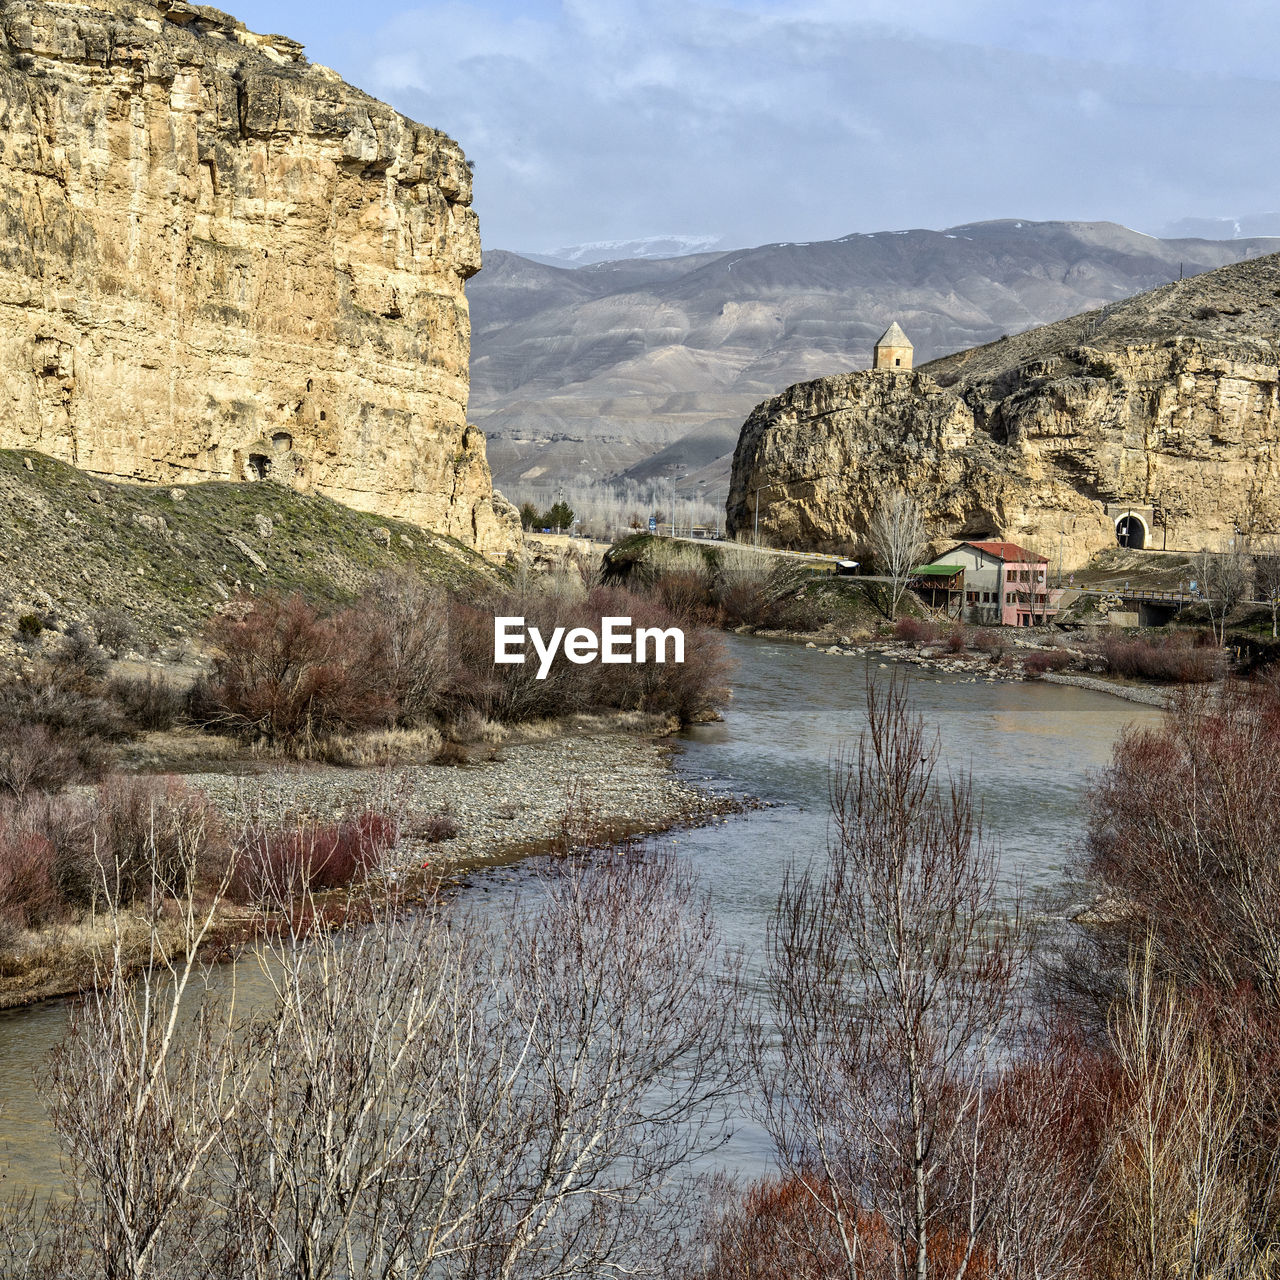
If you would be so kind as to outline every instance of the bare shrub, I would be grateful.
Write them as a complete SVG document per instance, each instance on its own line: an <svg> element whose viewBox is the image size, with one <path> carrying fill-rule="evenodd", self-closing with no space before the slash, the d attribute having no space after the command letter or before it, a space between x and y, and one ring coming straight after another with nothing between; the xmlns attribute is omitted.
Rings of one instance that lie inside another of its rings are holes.
<svg viewBox="0 0 1280 1280"><path fill-rule="evenodd" d="M971 644L975 650L989 654L994 660L998 660L1005 653L1007 646L1005 639L998 631L988 628L979 628L972 633Z"/></svg>
<svg viewBox="0 0 1280 1280"><path fill-rule="evenodd" d="M229 857L225 837L207 799L175 778L112 776L97 787L90 828L81 832L80 861L88 866L78 877L89 892L84 904L104 898L108 903L123 906L154 894L156 885L165 885L169 894L185 894L200 880L219 880Z"/></svg>
<svg viewBox="0 0 1280 1280"><path fill-rule="evenodd" d="M57 738L43 724L20 724L9 728L0 739L0 791L19 797L30 791L54 792L81 778L85 771L83 754Z"/></svg>
<svg viewBox="0 0 1280 1280"><path fill-rule="evenodd" d="M96 613L92 619L93 636L97 644L117 658L134 643L137 637L137 628L132 618L125 612L109 610Z"/></svg>
<svg viewBox="0 0 1280 1280"><path fill-rule="evenodd" d="M1121 676L1176 683L1207 683L1215 678L1221 666L1221 654L1216 648L1202 644L1195 633L1176 631L1159 639L1142 637L1106 636L1100 643L1100 652L1110 673Z"/></svg>
<svg viewBox="0 0 1280 1280"><path fill-rule="evenodd" d="M448 813L417 815L405 826L405 834L428 843L439 843L456 838L461 830L453 816Z"/></svg>
<svg viewBox="0 0 1280 1280"><path fill-rule="evenodd" d="M296 747L308 745L333 733L386 726L394 720L396 709L388 684L388 642L384 629L355 609L323 617L299 595L286 598L270 597L252 602L241 617L219 616L210 627L210 638L219 650L214 660L214 671L197 698L207 718L243 736Z"/></svg>
<svg viewBox="0 0 1280 1280"><path fill-rule="evenodd" d="M592 709L642 710L676 717L686 722L712 713L727 700L728 663L720 637L702 628L691 627L653 599L616 587L597 587L578 600L541 596L492 598L481 607L455 602L451 615L450 634L452 681L441 708L449 720L456 723L471 715L499 722L519 722L551 718ZM603 616L631 617L633 627L685 630L685 662L653 661L613 665L572 663L560 649L544 679L539 679L537 661L499 665L493 663L494 616L522 616L548 638L555 630L582 627L599 633Z"/></svg>
<svg viewBox="0 0 1280 1280"><path fill-rule="evenodd" d="M107 942L95 955L94 977L70 1012L66 1039L54 1050L41 1084L66 1171L65 1191L43 1204L31 1201L25 1213L10 1200L0 1210L0 1269L7 1275L148 1277L231 1276L237 1252L220 1244L218 1212L210 1212L219 1183L214 1156L222 1127L261 1080L261 1053L233 1028L230 1010L211 994L206 967L198 961L212 924L213 909L200 910L191 894L162 915L162 901L175 887L156 880L148 887L146 964L135 972L130 921L106 903Z"/></svg>
<svg viewBox="0 0 1280 1280"><path fill-rule="evenodd" d="M1167 725L1155 729L1125 730L1115 747L1111 764L1093 787L1087 848L1078 871L1124 904L1124 910L1081 936L1090 953L1083 966L1087 974L1108 975L1106 1003L1121 996L1130 953L1149 944L1157 977L1188 989L1253 990L1273 1006L1280 1007L1280 938L1272 924L1280 915L1280 865L1275 857L1274 813L1280 812L1280 696L1264 687L1252 690L1228 688L1219 698L1199 690L1179 696Z"/></svg>
<svg viewBox="0 0 1280 1280"><path fill-rule="evenodd" d="M1124 1073L1113 1119L1119 1143L1110 1195L1121 1215L1116 1275L1154 1265L1159 1276L1190 1249L1206 1260L1196 1274L1254 1274L1230 1253L1237 1236L1253 1242L1273 1237L1280 1214L1280 1050L1274 1023L1280 1000L1280 868L1275 857L1274 815L1280 800L1280 699L1265 685L1247 693L1229 688L1218 698L1201 691L1181 694L1167 723L1158 729L1125 732L1092 794L1088 846L1077 872L1103 895L1104 907L1085 916L1062 962L1049 971L1057 991L1095 1034L1106 1036ZM1199 1222L1204 1230L1198 1242L1187 1235Z"/></svg>
<svg viewBox="0 0 1280 1280"><path fill-rule="evenodd" d="M35 671L0 685L0 787L15 794L27 789L53 791L67 784L100 776L109 757L109 744L128 736L128 728L116 707L97 693L95 686L77 671L45 664Z"/></svg>
<svg viewBox="0 0 1280 1280"><path fill-rule="evenodd" d="M51 843L30 820L32 815L17 806L10 805L0 808L0 917L23 929L36 929L65 916L65 907L54 878L54 851Z"/></svg>
<svg viewBox="0 0 1280 1280"><path fill-rule="evenodd" d="M822 1183L821 1174L813 1173L765 1179L738 1193L722 1194L709 1202L688 1270L696 1280L735 1280L748 1275L755 1280L824 1280L848 1271L833 1200ZM887 1233L882 1222L874 1224L861 1214L856 1230L865 1243L861 1261L864 1273L874 1275L873 1267L887 1256Z"/></svg>
<svg viewBox="0 0 1280 1280"><path fill-rule="evenodd" d="M550 636L557 626L572 626L579 606L561 597L534 596L526 597L498 596L475 606L455 600L451 613L449 635L452 679L442 703L442 711L448 721L457 722L469 714L506 723L571 713L582 708L580 668L572 668L560 653L544 679L539 680L536 661L498 666L494 662L494 616L524 616L529 626L536 626L544 636Z"/></svg>
<svg viewBox="0 0 1280 1280"><path fill-rule="evenodd" d="M78 673L43 662L34 671L0 686L0 724L11 725L27 723L42 724L53 734L72 744L96 740L103 743L122 740L128 736L128 730L118 711L100 692L96 684L80 678Z"/></svg>
<svg viewBox="0 0 1280 1280"><path fill-rule="evenodd" d="M345 889L365 879L380 866L385 854L399 839L398 823L382 813L366 812L354 820L328 824L304 822L282 828L258 827L242 835L228 892L233 900L245 903L286 902L306 893Z"/></svg>
<svg viewBox="0 0 1280 1280"><path fill-rule="evenodd" d="M714 621L715 609L707 574L696 569L661 572L655 577L651 592L661 607L687 625L705 624Z"/></svg>
<svg viewBox="0 0 1280 1280"><path fill-rule="evenodd" d="M950 653L957 654L963 653L968 646L968 632L962 623L956 623L948 633L945 639L945 647Z"/></svg>
<svg viewBox="0 0 1280 1280"><path fill-rule="evenodd" d="M368 618L374 619L384 643L382 662L388 695L394 704L397 723L404 726L422 725L436 713L450 677L448 634L449 600L444 592L428 586L419 578L407 575L391 575L383 577L372 590L362 596L357 609Z"/></svg>
<svg viewBox="0 0 1280 1280"><path fill-rule="evenodd" d="M1071 655L1057 650L1036 650L1027 654L1023 659L1023 671L1029 676L1038 677L1050 672L1057 672L1067 669L1072 663Z"/></svg>
<svg viewBox="0 0 1280 1280"><path fill-rule="evenodd" d="M173 728L183 717L186 711L188 692L153 670L144 676L131 677L119 676L108 685L108 694L120 708L127 723L134 729L142 731L161 731Z"/></svg>
<svg viewBox="0 0 1280 1280"><path fill-rule="evenodd" d="M100 680L106 674L109 664L106 652L76 623L68 628L61 642L50 656L49 661L60 674L64 684L78 681L86 684Z"/></svg>
<svg viewBox="0 0 1280 1280"><path fill-rule="evenodd" d="M897 619L894 625L894 635L896 639L912 643L933 643L937 638L937 627L931 621L904 616Z"/></svg>
<svg viewBox="0 0 1280 1280"><path fill-rule="evenodd" d="M1248 1115L1242 1091L1247 1085L1232 1061L1231 1048L1217 1043L1195 1008L1154 975L1152 952L1148 948L1131 958L1126 995L1112 1010L1109 1033L1117 1070L1108 1101L1109 1144L1101 1176L1109 1207L1103 1254L1109 1275L1150 1277L1163 1280L1186 1276L1264 1275L1268 1251L1259 1247L1250 1211L1256 1206L1250 1189Z"/></svg>
<svg viewBox="0 0 1280 1280"><path fill-rule="evenodd" d="M53 1218L30 1217L26 1257L62 1275L73 1258L81 1275L193 1277L505 1276L535 1280L613 1274L667 1276L686 1222L696 1156L717 1146L739 1080L723 1049L733 1035L738 963L725 953L690 869L661 855L565 861L497 915L446 909L438 899L412 913L367 902L368 928L314 929L318 913L291 915L268 941L262 971L272 991L245 1023L201 989L200 947L209 918L186 898L170 940L151 919L154 960L130 983L124 948L113 946L54 1059L46 1085L53 1125L67 1160L68 1192ZM13 1261L17 1231L0 1238L0 1267Z"/></svg>

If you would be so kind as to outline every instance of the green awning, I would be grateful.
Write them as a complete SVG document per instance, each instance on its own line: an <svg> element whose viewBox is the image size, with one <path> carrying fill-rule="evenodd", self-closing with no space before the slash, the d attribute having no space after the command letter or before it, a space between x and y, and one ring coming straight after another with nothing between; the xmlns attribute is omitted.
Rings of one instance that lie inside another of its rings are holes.
<svg viewBox="0 0 1280 1280"><path fill-rule="evenodd" d="M950 577L964 571L964 565L935 565L931 564L920 566L912 571L915 576L945 576Z"/></svg>

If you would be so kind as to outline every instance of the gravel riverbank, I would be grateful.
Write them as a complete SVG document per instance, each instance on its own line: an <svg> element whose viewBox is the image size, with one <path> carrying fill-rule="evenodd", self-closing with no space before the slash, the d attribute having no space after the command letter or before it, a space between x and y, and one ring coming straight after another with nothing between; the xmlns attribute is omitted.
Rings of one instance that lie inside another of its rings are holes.
<svg viewBox="0 0 1280 1280"><path fill-rule="evenodd" d="M1144 686L1122 685L1108 680L1077 674L1049 672L1040 677L1046 682L1069 685L1109 694L1137 703L1165 708L1169 706L1171 695L1169 689Z"/></svg>
<svg viewBox="0 0 1280 1280"><path fill-rule="evenodd" d="M353 816L373 806L399 816L403 833L394 856L403 868L418 867L426 860L439 869L502 860L530 851L557 834L570 799L587 809L592 820L617 832L655 831L703 821L737 806L731 800L699 790L679 779L672 766L673 746L665 740L628 736L567 737L497 748L494 758L461 766L409 765L370 770L319 766L280 768L249 776L206 773L187 775L183 780L202 791L233 822L254 813L268 820L294 815L324 820ZM415 833L429 818L446 814L458 828L458 836L432 845Z"/></svg>

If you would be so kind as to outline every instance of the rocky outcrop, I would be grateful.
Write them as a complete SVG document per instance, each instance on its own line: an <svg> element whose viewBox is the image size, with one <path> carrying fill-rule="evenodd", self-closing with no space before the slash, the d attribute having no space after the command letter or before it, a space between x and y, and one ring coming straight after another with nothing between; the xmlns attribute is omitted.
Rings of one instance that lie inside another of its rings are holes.
<svg viewBox="0 0 1280 1280"><path fill-rule="evenodd" d="M778 546L846 549L863 541L872 514L888 489L902 489L919 499L939 545L960 539L997 536L1019 542L1072 569L1117 540L1117 522L1139 521L1147 547L1218 548L1238 530L1263 532L1280 528L1280 255L1271 255L1184 280L1094 312L933 362L911 373L862 372L797 385L757 407L743 427L735 455L727 512L729 533L751 535L758 499L760 538Z"/></svg>
<svg viewBox="0 0 1280 1280"><path fill-rule="evenodd" d="M469 323L463 282L480 268L480 249L467 164L455 142L396 113L302 56L301 46L283 37L257 35L219 11L174 0L53 3L0 2L0 396L0 446L37 449L103 476L158 483L269 478L452 535L483 551L500 554L520 539L515 514L492 490L481 432L467 426Z"/></svg>

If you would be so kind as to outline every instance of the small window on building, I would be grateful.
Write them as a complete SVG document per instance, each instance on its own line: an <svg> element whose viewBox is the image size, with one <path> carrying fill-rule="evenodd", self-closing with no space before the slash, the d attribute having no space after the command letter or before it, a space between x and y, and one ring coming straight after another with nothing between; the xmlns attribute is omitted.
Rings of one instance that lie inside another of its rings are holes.
<svg viewBox="0 0 1280 1280"><path fill-rule="evenodd" d="M901 366L901 358L895 358L894 362L895 366Z"/></svg>
<svg viewBox="0 0 1280 1280"><path fill-rule="evenodd" d="M977 591L970 591L966 593L967 597L967 603L972 605L977 603Z"/></svg>

